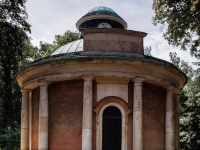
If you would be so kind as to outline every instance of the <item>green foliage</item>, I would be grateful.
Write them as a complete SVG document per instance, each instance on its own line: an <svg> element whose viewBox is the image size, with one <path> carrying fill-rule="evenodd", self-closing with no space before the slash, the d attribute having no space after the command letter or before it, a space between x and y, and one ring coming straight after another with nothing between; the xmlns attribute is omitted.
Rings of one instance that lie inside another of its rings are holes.
<svg viewBox="0 0 200 150"><path fill-rule="evenodd" d="M173 52L175 53L170 52L169 54L170 58L170 61L182 71L187 75L188 79L189 80L190 80L196 75L196 71L194 70L193 69L188 63L188 62L183 61L185 60L181 60L179 59L181 58L177 57L177 53Z"/></svg>
<svg viewBox="0 0 200 150"><path fill-rule="evenodd" d="M53 44L45 43L41 41L40 40L40 44L39 48L36 48L35 46L35 52L34 50L35 54L33 55L37 56L33 59L36 59L48 56L50 55L56 50L62 46L66 44L74 41L78 39L79 39L79 35L78 32L73 32L68 30L62 35L55 35L55 41L53 41Z"/></svg>
<svg viewBox="0 0 200 150"><path fill-rule="evenodd" d="M150 53L151 53L152 49L152 47L150 45L149 47L145 47L144 50L145 50Z"/></svg>
<svg viewBox="0 0 200 150"><path fill-rule="evenodd" d="M175 46L181 46L181 49L185 50L188 48L190 48L191 55L200 58L200 46L199 48L200 42L200 1L198 0L154 0L153 5L153 9L155 13L155 17L154 15L153 20L154 25L160 24L164 25L162 27L163 29L166 23L167 30L164 34L164 38L168 40L169 44L171 44Z"/></svg>
<svg viewBox="0 0 200 150"><path fill-rule="evenodd" d="M40 48L34 46L30 43L30 39L27 35L27 32L30 32L30 26L27 22L27 16L26 12L25 5L26 0L4 0L6 1L1 1L0 6L0 66L0 127L0 150L15 150L19 149L20 142L20 120L21 116L20 112L21 106L21 95L20 88L15 80L15 76L17 72L28 64L32 61L42 57L48 56L59 47L63 45L78 39L78 33L76 32L67 31L62 35L58 35L55 37L55 41L51 44L40 42Z"/></svg>
<svg viewBox="0 0 200 150"><path fill-rule="evenodd" d="M180 143L181 149L186 150L199 150L200 148L200 77L196 77L196 78L192 80L188 83L186 88L182 91L180 101L181 99L180 112Z"/></svg>
<svg viewBox="0 0 200 150"><path fill-rule="evenodd" d="M25 67L26 65L27 64L34 60L36 60L50 55L56 50L62 46L66 44L74 41L80 38L78 32L73 32L68 30L62 35L56 35L55 37L55 41L53 41L53 44L48 43L40 41L40 43L39 47L35 46L34 46L30 43L26 43L26 50L24 55L26 56L24 60L23 58L23 62L20 62L21 66Z"/></svg>
<svg viewBox="0 0 200 150"><path fill-rule="evenodd" d="M21 95L19 87L15 80L15 75L19 70L21 61L21 66L23 61L26 56L26 49L25 51L26 46L29 42L29 38L26 33L30 31L30 25L26 22L27 17L25 5L26 0L5 0L0 2L0 63L0 120L0 148L5 149L14 149L19 147L19 132L15 132L16 124L20 124L20 119Z"/></svg>
<svg viewBox="0 0 200 150"><path fill-rule="evenodd" d="M173 64L175 65L187 75L189 79L187 85L182 89L180 97L180 144L181 150L199 150L200 148L200 97L200 77L199 73L195 70L187 63L179 58L176 53L170 53L170 58Z"/></svg>
<svg viewBox="0 0 200 150"><path fill-rule="evenodd" d="M62 46L66 44L74 41L78 39L79 37L79 36L78 32L72 32L68 30L62 35L56 35L55 37L55 41L53 42L54 44L54 50L57 49Z"/></svg>
<svg viewBox="0 0 200 150"><path fill-rule="evenodd" d="M0 138L2 142L7 143L4 145L6 146L1 148L4 150L19 150L20 144L19 136L20 134L20 126L17 122L16 125L11 127L9 125L7 128L3 129L4 133L5 134L0 135Z"/></svg>

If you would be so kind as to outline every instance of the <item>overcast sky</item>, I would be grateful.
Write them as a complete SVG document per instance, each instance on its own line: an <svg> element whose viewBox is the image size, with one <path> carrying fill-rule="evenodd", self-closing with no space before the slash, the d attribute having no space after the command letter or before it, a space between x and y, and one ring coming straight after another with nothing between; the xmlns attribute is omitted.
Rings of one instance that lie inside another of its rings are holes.
<svg viewBox="0 0 200 150"><path fill-rule="evenodd" d="M160 26L152 26L152 18L154 14L152 7L153 0L91 0L27 0L26 7L28 15L28 21L31 25L32 32L30 36L32 37L32 43L38 47L40 41L52 43L55 35L63 35L66 30L77 31L76 26L76 22L91 9L98 6L106 6L111 8L127 22L129 31L130 30L142 31L148 33L144 40L144 46L152 46L152 56L160 58L169 61L169 52L175 52L183 59L188 62L196 61L196 59L191 57L190 56L189 52L185 52L181 51L179 47L175 47L168 45L167 41L163 39L162 34L164 33L160 30Z"/></svg>

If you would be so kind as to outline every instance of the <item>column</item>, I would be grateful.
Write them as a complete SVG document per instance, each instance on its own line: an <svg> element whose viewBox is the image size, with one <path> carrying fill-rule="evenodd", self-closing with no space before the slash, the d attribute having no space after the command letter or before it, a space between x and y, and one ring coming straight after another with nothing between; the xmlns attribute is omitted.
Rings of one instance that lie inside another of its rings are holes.
<svg viewBox="0 0 200 150"><path fill-rule="evenodd" d="M175 132L174 115L174 100L173 91L174 87L172 86L171 86L167 88L166 103L166 108L165 125L165 149L168 150L174 150L175 148Z"/></svg>
<svg viewBox="0 0 200 150"><path fill-rule="evenodd" d="M82 150L92 150L92 131L93 113L93 105L92 88L92 84L93 76L87 75L89 76L84 76L82 77L84 81L84 85L83 102L83 112L82 129Z"/></svg>
<svg viewBox="0 0 200 150"><path fill-rule="evenodd" d="M32 138L31 139L32 135L32 91L30 91L29 94L29 150L31 150Z"/></svg>
<svg viewBox="0 0 200 150"><path fill-rule="evenodd" d="M44 81L42 81L38 84L40 84L40 94L39 111L39 134L38 134L39 136L38 141L39 139L38 144L38 150L48 150L48 82Z"/></svg>
<svg viewBox="0 0 200 150"><path fill-rule="evenodd" d="M21 115L21 150L28 150L29 148L29 91L25 90L21 90L22 94L22 100Z"/></svg>
<svg viewBox="0 0 200 150"><path fill-rule="evenodd" d="M175 106L174 112L175 110L175 150L179 150L180 148L179 144L180 138L180 134L179 136L180 132L180 128L179 125L180 127L179 120L179 101L180 95L175 95L174 108Z"/></svg>
<svg viewBox="0 0 200 150"><path fill-rule="evenodd" d="M143 139L142 122L142 82L146 80L143 78L135 78L134 81L134 91L133 108L133 150L142 150L143 148Z"/></svg>

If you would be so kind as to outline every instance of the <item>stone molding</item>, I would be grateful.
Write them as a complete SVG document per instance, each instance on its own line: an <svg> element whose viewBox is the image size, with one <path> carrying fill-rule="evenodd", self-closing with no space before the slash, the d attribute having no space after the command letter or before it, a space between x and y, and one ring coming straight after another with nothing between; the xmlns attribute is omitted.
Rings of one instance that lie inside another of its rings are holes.
<svg viewBox="0 0 200 150"><path fill-rule="evenodd" d="M176 88L175 87L174 85L170 85L168 86L164 86L164 88L170 91L172 91Z"/></svg>
<svg viewBox="0 0 200 150"><path fill-rule="evenodd" d="M132 110L128 108L127 103L122 99L118 97L112 96L108 96L110 97L106 97L99 101L97 106L94 110L94 111L98 116L100 109L101 111L102 107L108 103L116 103L123 107L124 109L127 113L128 114L132 112Z"/></svg>
<svg viewBox="0 0 200 150"><path fill-rule="evenodd" d="M38 84L41 86L46 85L44 86L48 86L51 82L50 82L46 80L38 80Z"/></svg>
<svg viewBox="0 0 200 150"><path fill-rule="evenodd" d="M133 61L129 60L101 59L92 59L92 60L80 63L76 61L66 61L66 63L61 65L59 63L53 66L48 64L44 64L39 66L35 66L29 67L25 70L21 72L17 75L17 80L20 86L25 89L33 89L39 86L38 81L45 80L51 83L60 81L69 80L79 80L84 74L88 75L92 74L96 79L96 77L100 78L104 77L109 78L118 78L131 79L134 77L141 76L145 78L145 82L151 83L157 85L165 87L166 86L170 86L171 84L175 85L176 89L176 94L184 84L186 80L183 75L178 73L178 70L170 71L163 68L165 66L155 66L155 64L148 66L144 66L144 62L137 60ZM54 61L55 64L58 61Z"/></svg>
<svg viewBox="0 0 200 150"><path fill-rule="evenodd" d="M94 77L91 75L83 75L81 76L85 83L86 82L92 82L93 79L94 81Z"/></svg>
<svg viewBox="0 0 200 150"><path fill-rule="evenodd" d="M141 83L146 80L144 79L146 78L140 77L136 77L133 79L131 80L134 81L136 83Z"/></svg>
<svg viewBox="0 0 200 150"><path fill-rule="evenodd" d="M20 89L21 93L29 93L31 91L27 89L21 89L21 91Z"/></svg>
<svg viewBox="0 0 200 150"><path fill-rule="evenodd" d="M148 34L147 33L138 31L131 30L127 30L114 28L86 28L84 29L80 29L80 30L83 34L94 33L113 33L117 34L117 33L119 34L132 35L144 37Z"/></svg>
<svg viewBox="0 0 200 150"><path fill-rule="evenodd" d="M94 111L96 114L96 150L102 150L102 118L104 110L108 107L111 106L117 107L120 111L122 115L122 139L121 143L122 147L121 146L122 150L127 150L127 133L128 117L128 113L129 115L132 110L130 110L125 102L121 99L117 97L107 97L100 101L98 105Z"/></svg>

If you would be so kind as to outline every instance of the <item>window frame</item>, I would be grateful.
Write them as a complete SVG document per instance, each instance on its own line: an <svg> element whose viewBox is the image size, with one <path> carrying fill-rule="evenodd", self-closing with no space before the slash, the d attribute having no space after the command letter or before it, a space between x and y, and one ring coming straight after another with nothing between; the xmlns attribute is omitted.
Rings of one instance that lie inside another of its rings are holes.
<svg viewBox="0 0 200 150"><path fill-rule="evenodd" d="M102 150L102 140L103 118L103 113L106 108L110 106L112 106L116 107L120 110L122 117L121 115L122 123L122 133L121 138L122 136L121 146L121 150L127 150L127 137L128 119L128 114L133 110L128 109L127 104L125 101L120 98L116 97L108 97L101 100L100 103L94 111L96 112L96 150Z"/></svg>

